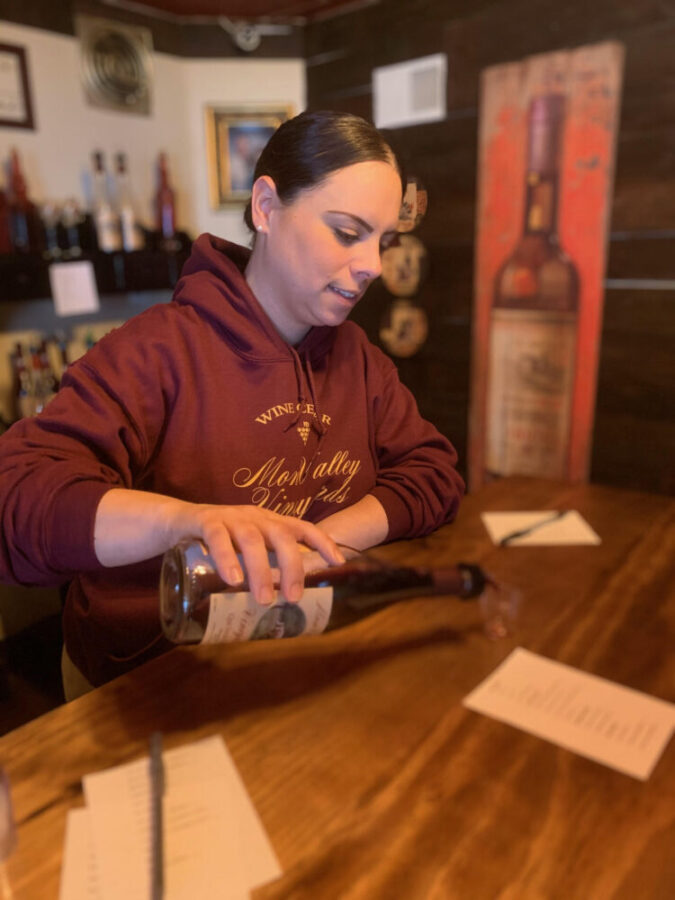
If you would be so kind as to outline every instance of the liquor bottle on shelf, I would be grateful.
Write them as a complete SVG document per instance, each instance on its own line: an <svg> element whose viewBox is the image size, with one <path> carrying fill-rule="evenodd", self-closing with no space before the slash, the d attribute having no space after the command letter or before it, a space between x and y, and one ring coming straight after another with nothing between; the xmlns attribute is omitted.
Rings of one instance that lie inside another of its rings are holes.
<svg viewBox="0 0 675 900"><path fill-rule="evenodd" d="M465 599L479 597L492 582L478 566L465 564L435 569L390 565L363 554L356 555L341 566L327 567L316 553L307 554L304 595L298 603L288 603L279 593L276 603L270 607L259 605L244 586L233 588L221 579L203 542L185 540L164 554L160 579L160 618L164 634L175 643L221 643L314 634L350 624L388 605L407 598L429 595L449 595Z"/></svg>
<svg viewBox="0 0 675 900"><path fill-rule="evenodd" d="M50 357L47 340L43 338L40 343L38 349L38 356L40 371L43 401L43 408L51 400L58 390L58 380L53 367Z"/></svg>
<svg viewBox="0 0 675 900"><path fill-rule="evenodd" d="M60 258L63 254L59 241L58 227L60 222L61 212L57 205L51 202L47 202L42 205L40 212L43 224L46 244L43 254L44 258L52 260Z"/></svg>
<svg viewBox="0 0 675 900"><path fill-rule="evenodd" d="M175 193L171 185L166 154L162 152L158 156L157 175L157 188L155 196L155 227L160 239L160 246L167 250L175 250L180 245L176 238L175 219Z"/></svg>
<svg viewBox="0 0 675 900"><path fill-rule="evenodd" d="M16 420L33 415L35 411L35 405L30 374L26 364L22 344L17 342L11 356L11 361L13 377L13 415Z"/></svg>
<svg viewBox="0 0 675 900"><path fill-rule="evenodd" d="M52 398L55 392L53 380L50 376L50 369L46 360L46 344L44 354L41 346L31 345L29 350L30 360L30 368L31 390L33 405L32 413L37 414L41 412Z"/></svg>
<svg viewBox="0 0 675 900"><path fill-rule="evenodd" d="M93 155L93 216L98 246L101 251L109 253L121 250L122 244L119 223L112 206L109 196L107 175L102 152L96 151Z"/></svg>
<svg viewBox="0 0 675 900"><path fill-rule="evenodd" d="M58 374L55 374L56 388L60 387L60 382L69 364L68 349L68 341L64 331L57 331L54 339L58 352Z"/></svg>
<svg viewBox="0 0 675 900"><path fill-rule="evenodd" d="M10 239L12 251L18 254L35 254L40 252L42 244L41 235L41 226L38 212L34 204L29 198L26 184L18 152L14 148L11 152L8 189L8 212Z"/></svg>
<svg viewBox="0 0 675 900"><path fill-rule="evenodd" d="M0 187L0 255L9 255L12 250L10 235L9 206L6 192Z"/></svg>
<svg viewBox="0 0 675 900"><path fill-rule="evenodd" d="M504 261L496 277L491 317L485 430L485 466L487 477L515 474L564 479L567 468L576 353L579 280L575 265L559 246L557 223L561 146L565 112L563 94L536 96L530 105L523 233L513 253Z"/></svg>
<svg viewBox="0 0 675 900"><path fill-rule="evenodd" d="M80 231L84 220L77 201L73 198L68 198L63 204L61 211L60 225L62 254L64 258L75 259L81 256L83 251Z"/></svg>
<svg viewBox="0 0 675 900"><path fill-rule="evenodd" d="M118 153L115 158L116 194L116 204L120 221L122 244L125 251L129 252L141 249L144 243L142 232L137 222L131 196L126 157L125 153Z"/></svg>

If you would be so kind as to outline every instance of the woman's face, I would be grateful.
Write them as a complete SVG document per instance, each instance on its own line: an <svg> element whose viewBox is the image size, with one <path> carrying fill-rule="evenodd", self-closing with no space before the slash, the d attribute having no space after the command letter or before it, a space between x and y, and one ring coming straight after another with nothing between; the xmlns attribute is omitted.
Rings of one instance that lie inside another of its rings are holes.
<svg viewBox="0 0 675 900"><path fill-rule="evenodd" d="M402 198L400 177L394 166L386 162L370 161L352 165L334 172L316 187L302 192L291 202L285 205L274 195L265 212L262 246L255 245L263 254L265 285L252 285L281 334L291 343L297 343L313 325L336 325L342 323L381 270L381 252L395 236Z"/></svg>

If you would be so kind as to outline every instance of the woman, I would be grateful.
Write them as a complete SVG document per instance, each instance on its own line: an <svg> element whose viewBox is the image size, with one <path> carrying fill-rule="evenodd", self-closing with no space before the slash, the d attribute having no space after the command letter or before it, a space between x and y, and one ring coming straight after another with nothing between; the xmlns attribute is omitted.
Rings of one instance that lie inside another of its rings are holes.
<svg viewBox="0 0 675 900"><path fill-rule="evenodd" d="M453 448L418 412L411 394L398 382L396 368L346 316L380 272L380 252L395 236L402 195L402 172L391 149L370 123L348 114L306 112L279 127L257 163L245 218L254 235L252 251L206 234L197 239L170 303L155 306L107 336L65 373L59 393L40 417L18 423L0 441L1 578L18 584L70 583L64 614L66 682L80 678L96 686L168 648L158 625L157 584L162 553L188 535L205 540L225 581L237 586L244 578L238 552L256 601L270 605L274 599L267 550L275 550L281 571L281 591L288 601L298 600L304 587L300 543L316 549L331 564L342 562L338 542L362 549L387 540L425 534L453 518L463 489Z"/></svg>

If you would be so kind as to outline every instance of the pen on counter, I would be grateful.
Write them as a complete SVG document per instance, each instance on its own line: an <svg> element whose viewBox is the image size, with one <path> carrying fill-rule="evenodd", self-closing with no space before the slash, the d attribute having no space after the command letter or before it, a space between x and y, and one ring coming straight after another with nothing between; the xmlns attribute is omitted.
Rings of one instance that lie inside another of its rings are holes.
<svg viewBox="0 0 675 900"><path fill-rule="evenodd" d="M152 900L162 900L164 892L164 875L163 796L165 788L165 782L164 767L162 757L162 733L156 732L151 735L150 742L150 758L149 762L150 770L151 798L151 826Z"/></svg>
<svg viewBox="0 0 675 900"><path fill-rule="evenodd" d="M512 532L502 537L499 542L502 547L521 537L527 536L540 528L553 522L563 518L567 514L568 510L559 510L552 515L531 525L531 526Z"/></svg>

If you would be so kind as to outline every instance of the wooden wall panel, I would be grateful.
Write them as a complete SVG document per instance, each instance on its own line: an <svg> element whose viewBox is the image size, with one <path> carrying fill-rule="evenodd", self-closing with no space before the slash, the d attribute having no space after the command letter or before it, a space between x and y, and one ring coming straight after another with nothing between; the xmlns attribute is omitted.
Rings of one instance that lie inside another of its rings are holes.
<svg viewBox="0 0 675 900"><path fill-rule="evenodd" d="M671 494L675 492L675 309L675 291L630 290L618 289L610 292L605 311L599 374L594 447L592 457L592 476L594 480L621 484L626 482L637 488Z"/></svg>
<svg viewBox="0 0 675 900"><path fill-rule="evenodd" d="M465 472L467 438L476 185L479 79L484 67L530 55L611 39L621 40L627 50L621 121L618 141L591 477L595 481L669 493L675 491L675 393L673 371L675 343L675 53L675 5L669 0L598 0L591 6L581 0L500 0L383 0L378 4L308 26L305 32L309 107L342 109L372 118L371 69L441 51L448 54L448 114L445 122L394 130L391 135L407 166L422 178L429 191L429 212L418 233L430 253L430 271L417 299L429 316L431 337L415 357L396 361L403 380L415 394L423 412L453 441L461 456L460 468ZM391 297L376 283L353 316L377 344L380 323Z"/></svg>

